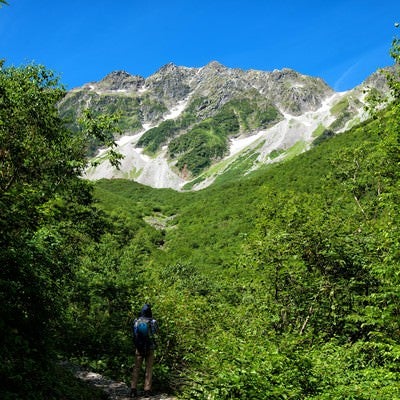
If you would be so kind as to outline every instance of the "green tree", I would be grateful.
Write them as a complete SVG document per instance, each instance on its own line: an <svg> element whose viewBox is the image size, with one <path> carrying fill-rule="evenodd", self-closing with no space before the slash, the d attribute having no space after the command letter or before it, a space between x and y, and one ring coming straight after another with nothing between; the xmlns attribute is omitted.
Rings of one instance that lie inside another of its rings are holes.
<svg viewBox="0 0 400 400"><path fill-rule="evenodd" d="M387 79L394 101L389 106L386 114L376 113L380 134L380 141L374 158L370 156L370 167L372 166L378 183L374 202L375 218L371 220L370 229L376 251L376 257L370 268L380 285L379 290L374 296L373 301L369 301L367 317L369 325L376 335L380 335L383 331L387 337L398 341L400 328L399 317L400 304L399 257L398 249L400 245L399 237L399 211L400 193L399 189L400 173L399 169L400 161L400 38L395 38L392 43L391 55L395 62L393 70L387 73Z"/></svg>
<svg viewBox="0 0 400 400"><path fill-rule="evenodd" d="M0 266L0 379L4 395L18 391L20 396L32 396L39 391L46 399L53 396L44 393L51 384L44 382L49 358L65 307L65 288L73 279L79 251L86 242L99 235L102 230L98 213L92 206L92 189L90 184L80 178L86 163L85 145L87 137L82 133L74 134L68 131L58 115L57 104L65 93L54 73L39 65L6 68L1 64L0 73L0 210ZM89 132L96 133L94 121Z"/></svg>

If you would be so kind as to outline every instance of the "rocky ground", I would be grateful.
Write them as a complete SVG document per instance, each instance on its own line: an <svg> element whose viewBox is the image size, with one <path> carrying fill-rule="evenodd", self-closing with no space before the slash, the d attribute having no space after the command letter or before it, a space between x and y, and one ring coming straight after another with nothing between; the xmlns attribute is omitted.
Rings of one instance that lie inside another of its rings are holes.
<svg viewBox="0 0 400 400"><path fill-rule="evenodd" d="M110 400L130 400L129 393L130 393L130 389L125 383L121 382L117 382L107 378L97 373L76 369L73 374L83 381L96 387L106 392ZM162 400L177 400L176 397L172 397L166 394L154 394L149 397L143 397L139 390L137 399Z"/></svg>

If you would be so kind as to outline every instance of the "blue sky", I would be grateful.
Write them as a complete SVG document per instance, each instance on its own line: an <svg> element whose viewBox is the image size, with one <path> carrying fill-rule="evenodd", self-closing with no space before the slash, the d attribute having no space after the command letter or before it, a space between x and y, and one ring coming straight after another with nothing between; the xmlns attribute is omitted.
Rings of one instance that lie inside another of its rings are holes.
<svg viewBox="0 0 400 400"><path fill-rule="evenodd" d="M184 66L200 67L215 59L228 67L269 71L286 67L294 69L304 74L321 77L336 90L346 90L354 87L379 68L393 64L388 52L394 35L400 36L400 28L396 29L393 24L400 20L400 1L338 0L303 1L233 0L67 0L7 0L10 5L0 8L0 59L6 59L6 65L21 65L33 62L43 64L60 75L62 83L69 89L101 78L115 70L124 70L132 74L147 77L169 62Z"/></svg>

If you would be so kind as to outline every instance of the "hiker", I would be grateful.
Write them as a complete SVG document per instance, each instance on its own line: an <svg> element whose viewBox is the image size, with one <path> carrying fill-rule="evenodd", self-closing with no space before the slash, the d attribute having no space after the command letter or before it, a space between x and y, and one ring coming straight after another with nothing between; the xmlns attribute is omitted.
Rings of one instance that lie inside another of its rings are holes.
<svg viewBox="0 0 400 400"><path fill-rule="evenodd" d="M144 396L150 396L152 383L152 371L154 359L155 339L154 337L158 329L157 321L153 318L150 304L145 304L140 311L139 317L134 320L133 325L133 337L136 350L135 351L135 362L132 375L130 397L137 397L137 383L143 360L145 360L145 367Z"/></svg>

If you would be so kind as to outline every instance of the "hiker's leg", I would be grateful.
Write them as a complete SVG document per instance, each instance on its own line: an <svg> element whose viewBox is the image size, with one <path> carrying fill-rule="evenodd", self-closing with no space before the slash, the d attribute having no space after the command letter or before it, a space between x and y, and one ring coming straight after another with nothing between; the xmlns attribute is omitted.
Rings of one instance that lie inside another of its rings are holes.
<svg viewBox="0 0 400 400"><path fill-rule="evenodd" d="M152 383L152 372L154 360L154 351L150 350L146 356L146 365L145 378L144 391L151 391Z"/></svg>
<svg viewBox="0 0 400 400"><path fill-rule="evenodd" d="M131 387L131 389L136 389L137 387L138 379L141 367L143 360L143 356L141 356L139 352L136 349L135 358L135 363L132 374Z"/></svg>

